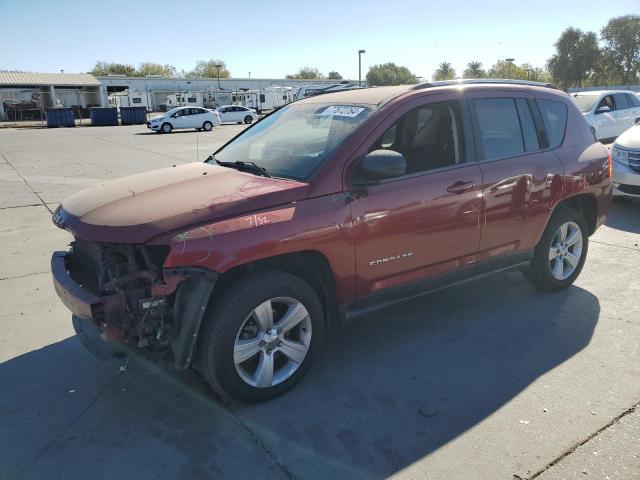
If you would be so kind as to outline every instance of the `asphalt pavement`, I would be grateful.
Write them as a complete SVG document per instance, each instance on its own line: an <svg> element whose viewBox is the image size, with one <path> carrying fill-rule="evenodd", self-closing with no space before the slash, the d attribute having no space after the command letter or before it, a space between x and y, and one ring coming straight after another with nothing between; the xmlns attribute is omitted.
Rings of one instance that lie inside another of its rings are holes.
<svg viewBox="0 0 640 480"><path fill-rule="evenodd" d="M149 364L133 363L124 370L101 364L86 352L74 335L69 313L53 291L49 269L50 252L65 248L71 237L51 224L51 212L64 197L97 181L201 159L245 127L227 124L209 133L189 131L163 135L148 132L144 126L49 129L0 129L0 343L0 479L76 479L327 478L530 479L640 479L640 292L640 203L616 203L606 224L592 237L585 267L576 284L564 292L543 295L532 290L519 273L501 274L369 315L345 329L330 330L323 354L306 378L285 396L261 405L227 407L220 404L195 372L168 373Z"/></svg>

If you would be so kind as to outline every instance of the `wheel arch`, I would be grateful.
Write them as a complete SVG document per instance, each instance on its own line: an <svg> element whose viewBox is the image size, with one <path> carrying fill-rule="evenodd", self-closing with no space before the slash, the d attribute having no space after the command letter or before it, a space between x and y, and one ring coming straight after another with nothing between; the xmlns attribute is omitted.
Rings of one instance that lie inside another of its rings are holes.
<svg viewBox="0 0 640 480"><path fill-rule="evenodd" d="M589 235L592 235L595 231L597 227L597 222L598 210L596 196L592 193L580 193L563 199L557 204L552 213L553 214L558 208L565 207L571 208L581 213L587 224L589 231Z"/></svg>
<svg viewBox="0 0 640 480"><path fill-rule="evenodd" d="M330 264L325 255L316 250L303 250L265 258L257 260L236 266L221 274L212 293L210 302L215 303L215 299L218 294L243 275L251 272L273 270L285 271L300 278L309 284L319 296L325 311L325 323L332 324L339 318L335 280Z"/></svg>

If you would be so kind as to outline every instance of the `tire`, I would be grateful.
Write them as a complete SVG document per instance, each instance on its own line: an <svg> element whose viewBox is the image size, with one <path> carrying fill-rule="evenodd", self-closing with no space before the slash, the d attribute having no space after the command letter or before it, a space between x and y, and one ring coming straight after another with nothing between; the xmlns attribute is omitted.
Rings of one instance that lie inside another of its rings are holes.
<svg viewBox="0 0 640 480"><path fill-rule="evenodd" d="M252 116L248 115L244 117L244 123L246 124L250 124L254 121L253 120Z"/></svg>
<svg viewBox="0 0 640 480"><path fill-rule="evenodd" d="M203 123L202 129L205 131L211 131L213 127L213 125L211 122L207 121Z"/></svg>
<svg viewBox="0 0 640 480"><path fill-rule="evenodd" d="M550 219L544 232L535 249L533 258L529 267L524 273L526 279L536 288L543 291L556 291L564 289L571 285L579 275L583 267L587 255L589 236L588 228L585 220L581 214L572 208L559 206ZM561 227L566 228L564 242L561 237L562 233Z"/></svg>
<svg viewBox="0 0 640 480"><path fill-rule="evenodd" d="M173 128L171 124L167 122L164 122L161 127L161 131L168 134L171 133Z"/></svg>
<svg viewBox="0 0 640 480"><path fill-rule="evenodd" d="M207 312L204 327L199 339L198 369L214 390L225 400L238 400L244 402L260 402L279 396L295 385L310 368L323 343L325 322L322 303L313 289L300 278L282 271L264 271L241 277L216 296L213 309ZM281 323L284 317L298 319L290 330ZM264 312L271 312L273 326L281 328L276 332L268 329L270 316Z"/></svg>

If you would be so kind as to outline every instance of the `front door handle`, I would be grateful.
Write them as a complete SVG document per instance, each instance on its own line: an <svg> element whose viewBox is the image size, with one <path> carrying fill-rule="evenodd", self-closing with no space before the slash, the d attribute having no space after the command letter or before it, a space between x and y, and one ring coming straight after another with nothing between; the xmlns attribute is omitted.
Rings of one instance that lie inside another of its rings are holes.
<svg viewBox="0 0 640 480"><path fill-rule="evenodd" d="M458 181L446 188L446 190L450 193L461 194L469 190L475 186L474 182L470 182Z"/></svg>

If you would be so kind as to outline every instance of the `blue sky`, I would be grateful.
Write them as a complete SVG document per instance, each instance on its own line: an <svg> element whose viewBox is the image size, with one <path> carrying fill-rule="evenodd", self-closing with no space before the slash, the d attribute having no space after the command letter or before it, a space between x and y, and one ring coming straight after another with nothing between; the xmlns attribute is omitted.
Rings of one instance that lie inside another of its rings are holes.
<svg viewBox="0 0 640 480"><path fill-rule="evenodd" d="M346 78L357 78L357 49L363 49L363 77L370 65L391 61L406 66L417 75L430 78L439 62L450 61L460 75L468 61L480 60L487 69L498 59L513 57L518 64L526 61L542 67L553 52L553 43L568 25L598 32L610 17L639 12L638 0L594 1L494 1L460 0L453 2L431 2L423 0L299 1L171 1L157 0L152 2L113 0L107 2L0 0L3 42L0 51L0 69L56 72L63 68L68 73L89 71L96 60L135 64L145 61L173 64L179 69L190 70L198 59L219 58L225 60L234 77L279 78L304 66L317 67L323 74L335 69Z"/></svg>

